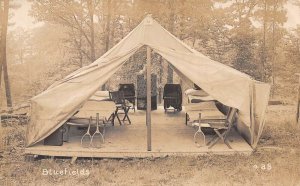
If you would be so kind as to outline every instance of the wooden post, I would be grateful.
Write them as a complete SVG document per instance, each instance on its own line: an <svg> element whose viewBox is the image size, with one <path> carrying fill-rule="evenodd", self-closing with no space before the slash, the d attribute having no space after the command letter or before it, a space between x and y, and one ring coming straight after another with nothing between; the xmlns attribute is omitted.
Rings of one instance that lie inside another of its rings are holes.
<svg viewBox="0 0 300 186"><path fill-rule="evenodd" d="M252 146L255 142L255 109L254 111L255 107L254 103L255 95L255 86L253 82L252 82L250 86L250 122L251 122L250 126L251 130L250 133L251 131L251 144Z"/></svg>
<svg viewBox="0 0 300 186"><path fill-rule="evenodd" d="M147 134L147 150L150 151L151 151L152 148L151 143L151 50L149 46L147 46L147 79L147 101L146 116Z"/></svg>
<svg viewBox="0 0 300 186"><path fill-rule="evenodd" d="M75 164L75 163L77 159L77 157L73 156L71 160L70 164Z"/></svg>
<svg viewBox="0 0 300 186"><path fill-rule="evenodd" d="M300 73L296 73L296 77L297 75L299 80L298 81L298 92L297 103L296 106L297 104L296 113L296 124L300 124Z"/></svg>

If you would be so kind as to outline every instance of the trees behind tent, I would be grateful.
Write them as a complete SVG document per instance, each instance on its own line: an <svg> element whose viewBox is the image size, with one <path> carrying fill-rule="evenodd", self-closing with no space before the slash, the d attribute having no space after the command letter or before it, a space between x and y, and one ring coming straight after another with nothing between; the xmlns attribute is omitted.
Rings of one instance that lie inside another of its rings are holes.
<svg viewBox="0 0 300 186"><path fill-rule="evenodd" d="M2 79L3 79L5 90L6 102L6 106L11 108L13 103L12 100L10 84L8 69L7 54L7 35L9 23L9 16L10 18L9 10L13 8L18 8L18 5L14 3L14 1L5 0L1 0L0 3L0 108L2 105L3 96L2 85Z"/></svg>
<svg viewBox="0 0 300 186"><path fill-rule="evenodd" d="M23 87L30 87L27 92L28 96L36 95L56 80L61 78L76 69L89 64L102 55L130 32L147 14L151 14L160 24L177 37L197 50L217 61L233 67L250 75L256 79L274 84L274 95L288 89L293 92L293 86L282 87L281 83L287 83L286 76L292 79L291 74L299 70L299 28L292 31L285 28L283 24L287 21L286 0L273 1L269 0L239 0L233 1L225 0L204 0L200 2L196 0L95 0L73 0L69 1L61 0L50 1L46 0L30 0L32 4L30 14L38 21L44 22L43 26L31 30L26 33L16 30L9 33L9 39L15 42L18 48L21 41L22 35L30 35L26 40L22 54L19 49L10 45L8 57L10 66L17 63L20 68L29 64L35 66L34 70L25 70L20 73L15 72L13 77L12 89L18 88L17 76L29 77L25 74L31 74ZM158 55L156 59L158 67L164 72L156 71L163 76L163 83L167 82L171 77L172 72L165 65ZM128 68L122 70L120 77L128 76L130 70L135 72L140 70L140 66L128 62ZM141 52L129 59L138 62L145 60Z"/></svg>

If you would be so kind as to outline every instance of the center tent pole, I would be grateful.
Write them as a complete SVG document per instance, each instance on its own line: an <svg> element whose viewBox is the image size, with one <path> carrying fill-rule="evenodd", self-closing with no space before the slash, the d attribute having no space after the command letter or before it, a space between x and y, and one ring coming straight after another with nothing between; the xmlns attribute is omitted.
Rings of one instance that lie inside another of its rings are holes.
<svg viewBox="0 0 300 186"><path fill-rule="evenodd" d="M147 70L146 74L147 84L147 99L146 116L147 134L147 150L150 151L152 150L151 141L151 49L148 45L147 48Z"/></svg>

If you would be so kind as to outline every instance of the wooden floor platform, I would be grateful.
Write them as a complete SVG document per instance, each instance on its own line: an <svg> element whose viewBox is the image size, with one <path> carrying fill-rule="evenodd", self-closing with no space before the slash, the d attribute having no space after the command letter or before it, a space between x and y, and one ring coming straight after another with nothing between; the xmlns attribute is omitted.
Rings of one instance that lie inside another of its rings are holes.
<svg viewBox="0 0 300 186"><path fill-rule="evenodd" d="M160 106L157 110L152 112L152 151L147 151L147 141L145 119L145 111L130 111L130 117L132 121L131 125L126 124L121 126L117 123L113 126L106 127L105 142L100 148L85 148L81 147L80 142L81 136L85 131L75 132L68 142L64 142L63 146L45 146L41 143L25 149L25 153L29 154L51 156L76 157L96 157L115 158L138 157L161 157L169 155L184 156L212 154L230 154L239 153L248 155L252 153L252 149L246 141L233 129L231 133L228 137L229 142L233 149L230 149L220 141L220 142L210 149L205 146L198 147L194 142L193 137L196 129L190 126L185 126L185 112L176 112L170 111L166 113ZM213 136L208 136L207 139L208 140ZM200 139L199 143L204 142L199 138ZM71 130L78 130L76 128Z"/></svg>

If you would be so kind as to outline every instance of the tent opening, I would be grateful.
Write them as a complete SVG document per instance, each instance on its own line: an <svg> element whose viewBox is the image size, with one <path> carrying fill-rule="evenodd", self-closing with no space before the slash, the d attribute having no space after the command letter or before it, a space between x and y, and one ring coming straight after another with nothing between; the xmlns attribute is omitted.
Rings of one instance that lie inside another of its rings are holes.
<svg viewBox="0 0 300 186"><path fill-rule="evenodd" d="M147 129L145 124L146 112L145 106L146 96L146 68L145 47L139 50L124 63L123 67L113 74L105 84L105 91L102 86L98 87L97 91L85 101L83 105L67 120L61 128L55 131L34 147L47 148L55 146L57 148L77 149L96 148L102 152L113 150L136 151L145 151L147 138ZM169 62L160 55L152 52L151 73L151 85L152 109L152 138L153 150L161 152L165 151L180 152L198 152L205 151L206 146L200 147L199 144L203 143L203 137L194 138L196 128L189 124L197 119L200 112L206 109L205 114L211 117L224 117L228 111L229 107L215 99L199 86L182 74L173 66L169 66ZM251 151L251 148L241 136L235 128L230 133L228 139L233 149L227 149L226 145L219 143L214 146L211 150L222 151L229 151L238 149L247 152ZM117 103L111 98L111 92L119 91L122 85L132 85L133 88L132 95L124 95L125 101L130 107L127 112L129 119L125 117L124 110L116 111ZM181 101L180 109L173 104L166 105L166 85L177 85L180 89L173 90L173 94L181 92L177 99ZM212 128L203 129L207 141L211 141L216 134ZM168 82L168 67L172 68L173 83ZM62 138L57 137L57 133L63 133Z"/></svg>

